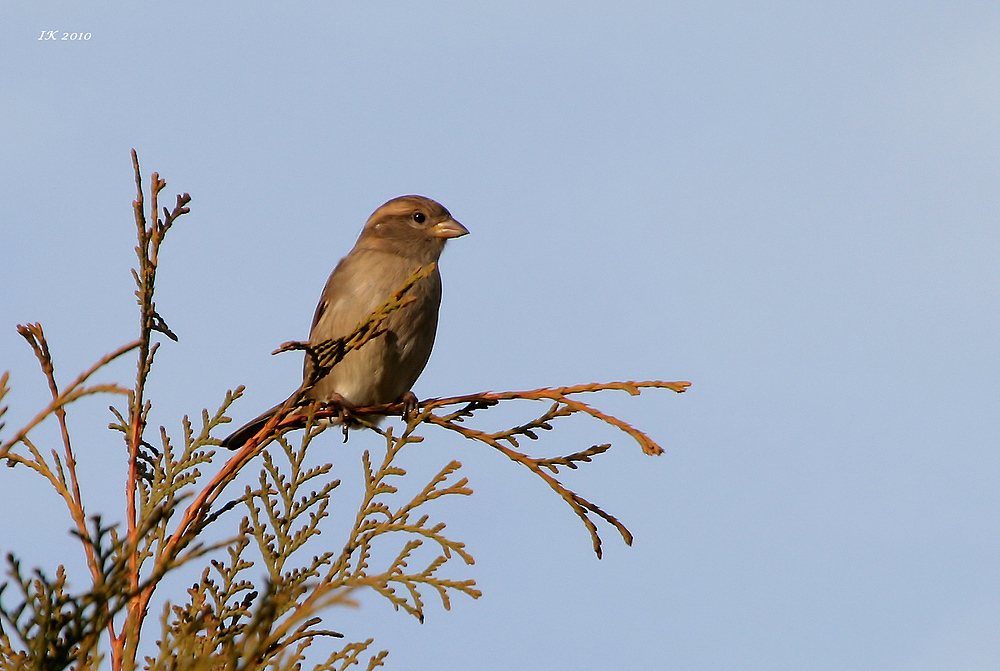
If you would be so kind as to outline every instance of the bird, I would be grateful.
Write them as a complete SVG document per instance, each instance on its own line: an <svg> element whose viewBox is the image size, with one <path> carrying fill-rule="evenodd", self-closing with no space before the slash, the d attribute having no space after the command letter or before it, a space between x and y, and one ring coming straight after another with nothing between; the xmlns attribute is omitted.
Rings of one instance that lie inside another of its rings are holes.
<svg viewBox="0 0 1000 671"><path fill-rule="evenodd" d="M353 248L337 265L329 277L315 311L309 338L310 345L351 335L360 322L381 306L419 268L435 263L433 271L414 285L407 294L416 300L389 314L382 326L385 332L351 351L324 376L302 394L301 402L317 401L338 404L348 413L351 408L402 402L413 408L416 400L410 390L429 360L436 333L441 295L441 279L437 264L447 241L470 233L441 203L422 196L408 195L391 199L374 211L365 224ZM221 441L222 446L234 450L246 444L285 403L264 412ZM303 380L309 380L313 365L311 357L307 355L303 371Z"/></svg>

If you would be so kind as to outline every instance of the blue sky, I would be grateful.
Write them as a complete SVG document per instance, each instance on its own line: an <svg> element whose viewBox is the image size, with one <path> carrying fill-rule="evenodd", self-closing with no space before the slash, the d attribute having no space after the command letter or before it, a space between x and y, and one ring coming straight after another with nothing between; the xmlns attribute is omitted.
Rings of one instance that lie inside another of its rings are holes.
<svg viewBox="0 0 1000 671"><path fill-rule="evenodd" d="M246 383L246 397L232 412L243 420L286 396L298 384L299 360L267 354L283 341L305 337L323 281L375 207L397 194L420 193L442 201L473 233L450 244L442 260L445 294L436 350L415 391L419 397L623 379L692 380L689 393L600 398L599 405L637 424L665 446L666 455L652 459L610 431L580 422L543 439L539 453L561 454L614 438L616 449L566 482L625 521L637 538L627 549L605 530L606 558L595 560L586 533L561 501L498 454L435 434L409 466L420 473L460 458L476 495L436 511L478 560L455 577L474 577L486 594L478 602L457 598L450 613L434 605L421 626L372 599L359 613L336 614L331 626L391 649L388 668L567 669L980 669L1000 666L1000 455L997 448L1000 207L1000 8L993 2L310 3L292 7L246 3L74 4L44 1L4 9L0 74L0 365L13 373L8 427L17 426L44 402L44 383L14 324L42 321L64 381L136 332L129 268L134 264L130 149L168 181L167 194L190 192L192 212L172 229L162 256L157 305L181 342L164 344L153 380L154 420L177 432L180 416L217 406L227 389ZM45 486L20 470L0 473L0 491L31 510L32 520L0 518L0 548L46 566L79 560L65 513ZM83 475L93 511L120 520L121 446L103 432L107 400L82 405L78 432L93 436ZM331 437L339 465L356 474L363 436L342 447ZM92 33L88 41L38 41L45 30Z"/></svg>

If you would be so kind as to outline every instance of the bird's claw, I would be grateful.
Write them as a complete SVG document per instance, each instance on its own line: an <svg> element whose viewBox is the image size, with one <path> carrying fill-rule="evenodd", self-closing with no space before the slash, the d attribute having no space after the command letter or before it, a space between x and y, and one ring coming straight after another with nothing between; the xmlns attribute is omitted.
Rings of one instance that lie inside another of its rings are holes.
<svg viewBox="0 0 1000 671"><path fill-rule="evenodd" d="M356 422L352 405L341 395L334 393L327 400L323 402L323 407L335 411L342 428L344 436L344 442L348 442L349 428Z"/></svg>
<svg viewBox="0 0 1000 671"><path fill-rule="evenodd" d="M402 397L400 401L402 405L402 414L403 418L408 420L418 411L419 402L413 391L407 391Z"/></svg>

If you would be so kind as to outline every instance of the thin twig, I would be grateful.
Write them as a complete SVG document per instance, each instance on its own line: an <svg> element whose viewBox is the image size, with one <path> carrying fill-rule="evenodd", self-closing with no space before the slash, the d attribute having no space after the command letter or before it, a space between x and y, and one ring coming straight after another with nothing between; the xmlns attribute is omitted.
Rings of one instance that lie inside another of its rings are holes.
<svg viewBox="0 0 1000 671"><path fill-rule="evenodd" d="M105 392L127 394L129 391L114 385L103 385L79 391L80 386L98 370L117 358L140 346L140 342L136 340L120 347L104 356L88 369L79 375L75 381L68 386L40 412L9 440L0 447L0 460L5 459L13 446L22 441L25 436L57 408L88 394Z"/></svg>

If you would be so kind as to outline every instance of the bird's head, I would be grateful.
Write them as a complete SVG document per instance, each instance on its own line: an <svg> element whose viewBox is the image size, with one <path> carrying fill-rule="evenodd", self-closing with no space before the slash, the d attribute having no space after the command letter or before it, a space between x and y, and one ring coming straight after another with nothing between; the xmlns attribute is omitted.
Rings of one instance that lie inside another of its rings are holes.
<svg viewBox="0 0 1000 671"><path fill-rule="evenodd" d="M422 196L408 195L395 198L380 206L369 218L358 241L404 255L419 258L423 263L437 260L447 240L469 234L468 229L453 218L447 209L434 200Z"/></svg>

